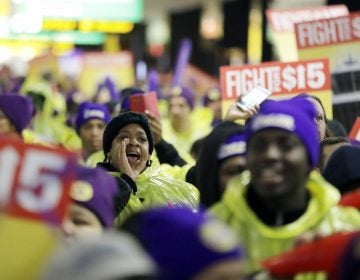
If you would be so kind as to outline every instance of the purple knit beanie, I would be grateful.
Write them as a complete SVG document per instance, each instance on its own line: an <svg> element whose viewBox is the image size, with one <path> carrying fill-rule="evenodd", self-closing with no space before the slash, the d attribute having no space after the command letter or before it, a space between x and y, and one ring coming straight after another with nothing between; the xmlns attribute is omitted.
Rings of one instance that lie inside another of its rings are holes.
<svg viewBox="0 0 360 280"><path fill-rule="evenodd" d="M218 152L218 157L217 157L219 161L222 161L231 157L236 156L241 156L246 154L246 144L245 135L242 133L237 133L239 134L235 134L231 135L225 139L220 148Z"/></svg>
<svg viewBox="0 0 360 280"><path fill-rule="evenodd" d="M70 192L70 196L75 203L86 208L96 215L102 225L106 228L112 227L115 216L115 210L114 199L118 192L118 188L116 180L106 172L100 168L89 168L78 165L76 171L76 176Z"/></svg>
<svg viewBox="0 0 360 280"><path fill-rule="evenodd" d="M304 144L308 154L310 165L313 167L317 166L319 157L319 140L315 120L316 113L315 108L311 102L305 97L301 98L296 96L296 98L274 101L276 100L267 100L261 105L258 113L252 118L247 121L246 125L245 134L248 142L256 132L269 128L277 128L294 133L295 133Z"/></svg>
<svg viewBox="0 0 360 280"><path fill-rule="evenodd" d="M218 262L229 260L241 260L243 256L243 251L238 242L235 234L225 224L204 212L194 213L191 209L185 208L172 208L160 207L142 211L132 218L137 232L135 234L145 248L157 263L161 271L161 277L158 279L175 280L191 279L196 275L208 267ZM124 226L126 231L126 221ZM131 223L131 219L127 222Z"/></svg>
<svg viewBox="0 0 360 280"><path fill-rule="evenodd" d="M88 121L92 119L98 119L102 120L106 125L110 120L110 115L107 107L103 104L94 103L88 102L84 102L78 107L77 114L75 122L75 127L78 134L82 125L83 126L87 121Z"/></svg>
<svg viewBox="0 0 360 280"><path fill-rule="evenodd" d="M28 126L31 121L33 115L34 109L33 103L29 97L21 95L15 94L5 94L0 96L0 108L15 127L19 134Z"/></svg>

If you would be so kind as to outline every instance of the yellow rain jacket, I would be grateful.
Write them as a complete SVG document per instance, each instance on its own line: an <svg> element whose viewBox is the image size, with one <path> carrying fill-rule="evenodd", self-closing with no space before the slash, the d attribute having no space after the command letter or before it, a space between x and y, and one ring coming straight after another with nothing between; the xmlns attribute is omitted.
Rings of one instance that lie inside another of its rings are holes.
<svg viewBox="0 0 360 280"><path fill-rule="evenodd" d="M184 160L190 164L196 163L190 154L190 150L193 143L197 140L203 137L208 135L212 129L211 123L213 116L211 111L205 108L197 107L191 112L191 123L187 131L179 133L180 132L175 131L169 119L162 119L162 133L164 140L172 144L178 151L180 155Z"/></svg>
<svg viewBox="0 0 360 280"><path fill-rule="evenodd" d="M199 192L194 186L181 180L178 180L163 174L163 173L159 167L149 167L136 178L137 192L131 195L130 199L127 205L118 216L116 220L117 226L121 225L126 218L132 213L136 211L154 206L165 205L169 207L183 206L191 208L195 210L198 209L199 203ZM108 172L114 176L118 176L121 174L117 172Z"/></svg>
<svg viewBox="0 0 360 280"><path fill-rule="evenodd" d="M60 145L70 150L76 151L81 149L81 141L75 130L65 124L66 114L66 105L64 96L61 93L53 91L49 85L45 82L38 82L36 83L26 83L22 90L25 95L33 92L44 98L43 108L41 112L37 112L32 122L32 129L36 136L37 141L47 143L53 145ZM35 138L28 133L25 138L27 142L35 141Z"/></svg>
<svg viewBox="0 0 360 280"><path fill-rule="evenodd" d="M306 212L298 219L290 223L283 226L272 227L265 224L260 220L249 206L245 198L250 177L248 172L238 176L230 182L227 189L224 194L222 200L213 206L210 211L224 221L237 232L242 243L246 251L246 269L249 274L260 270L260 262L265 259L283 252L292 248L297 237L303 233L309 231L317 232L322 235L328 235L335 232L351 230L360 228L360 214L356 209L343 207L337 205L340 198L340 193L331 185L324 180L319 173L313 171L310 176L307 185L311 197Z"/></svg>

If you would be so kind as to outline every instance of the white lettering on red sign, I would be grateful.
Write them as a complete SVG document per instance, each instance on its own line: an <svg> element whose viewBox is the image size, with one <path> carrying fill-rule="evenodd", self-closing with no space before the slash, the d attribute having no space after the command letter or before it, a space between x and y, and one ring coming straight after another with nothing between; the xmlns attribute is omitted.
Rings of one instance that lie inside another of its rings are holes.
<svg viewBox="0 0 360 280"><path fill-rule="evenodd" d="M17 185L19 186L15 199L22 208L30 212L39 213L49 211L55 208L61 199L62 191L62 180L56 172L62 171L67 163L63 156L45 151L35 150L28 150L22 160L18 151L9 145L0 150L0 205L4 207L10 199L11 190ZM20 174L17 176L16 170L21 165ZM38 188L41 188L40 195L35 194Z"/></svg>
<svg viewBox="0 0 360 280"><path fill-rule="evenodd" d="M294 32L294 23L298 23L302 22L315 20L320 19L334 18L336 17L345 16L349 14L347 7L344 5L332 5L334 6L308 8L304 9L280 10L268 10L267 15L270 21L272 27L274 31L281 32Z"/></svg>
<svg viewBox="0 0 360 280"><path fill-rule="evenodd" d="M275 94L286 93L295 93L305 91L323 90L330 86L329 78L326 73L328 72L328 64L323 60L317 61L308 61L292 63L284 63L276 65L264 65L251 67L247 66L243 68L225 68L221 70L221 78L223 86L223 99L233 99L248 92L251 89L257 85L260 85L266 88Z"/></svg>
<svg viewBox="0 0 360 280"><path fill-rule="evenodd" d="M324 20L313 22L297 24L298 44L299 48L321 45L332 44L340 42L349 41L352 39L350 20L348 17L328 20Z"/></svg>

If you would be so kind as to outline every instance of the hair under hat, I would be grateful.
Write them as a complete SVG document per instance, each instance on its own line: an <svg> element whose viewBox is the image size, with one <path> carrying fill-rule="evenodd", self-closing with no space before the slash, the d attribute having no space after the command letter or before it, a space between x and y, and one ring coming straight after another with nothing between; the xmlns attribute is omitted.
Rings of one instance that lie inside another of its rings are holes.
<svg viewBox="0 0 360 280"><path fill-rule="evenodd" d="M0 108L8 118L15 127L17 132L21 134L24 129L28 126L31 121L33 115L34 109L33 103L29 97L21 95L15 94L5 94L0 96Z"/></svg>
<svg viewBox="0 0 360 280"><path fill-rule="evenodd" d="M108 123L110 119L110 115L107 107L103 104L94 103L88 102L84 102L78 107L77 114L75 122L75 127L77 132L79 133L81 127L87 122L92 119L99 119L103 121L106 125Z"/></svg>
<svg viewBox="0 0 360 280"><path fill-rule="evenodd" d="M125 112L114 118L109 122L105 129L103 136L103 149L106 161L107 157L107 153L111 150L112 142L118 134L120 129L129 124L135 123L140 125L144 130L148 140L149 144L149 154L151 154L154 148L153 139L152 133L149 125L148 120L143 114L130 111L129 112Z"/></svg>
<svg viewBox="0 0 360 280"><path fill-rule="evenodd" d="M116 215L114 201L115 197L118 193L118 188L117 183L114 178L102 169L100 168L89 168L78 165L76 171L75 180L71 188L70 196L74 202L86 208L96 215L103 226L107 228L112 227L115 216Z"/></svg>
<svg viewBox="0 0 360 280"><path fill-rule="evenodd" d="M254 134L259 131L270 128L276 128L295 133L303 143L307 151L311 167L317 166L319 155L319 140L315 120L316 113L314 105L305 97L301 97L297 96L296 98L274 101L276 100L267 100L263 102L258 113L253 117L247 121L245 133L248 142Z"/></svg>
<svg viewBox="0 0 360 280"><path fill-rule="evenodd" d="M191 209L185 208L170 208L160 207L143 211L132 216L123 224L122 229L130 232L134 234L157 263L161 271L161 275L160 279L178 280L191 279L197 274L217 262L229 260L241 260L243 253L234 233L220 221L203 212L194 213Z"/></svg>

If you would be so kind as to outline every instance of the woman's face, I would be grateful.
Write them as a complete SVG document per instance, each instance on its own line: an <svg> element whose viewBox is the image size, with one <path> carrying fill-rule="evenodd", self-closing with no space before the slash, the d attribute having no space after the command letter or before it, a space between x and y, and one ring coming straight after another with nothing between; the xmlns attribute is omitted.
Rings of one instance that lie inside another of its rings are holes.
<svg viewBox="0 0 360 280"><path fill-rule="evenodd" d="M315 106L316 112L316 116L315 121L317 128L319 137L319 141L320 141L325 138L326 130L326 124L325 113L322 107L319 103L319 102L312 98L309 98L309 99L313 104Z"/></svg>
<svg viewBox="0 0 360 280"><path fill-rule="evenodd" d="M117 170L121 171L121 154L122 152L121 145L123 141L126 141L126 148L124 152L126 153L126 157L131 168L138 171L142 172L146 167L146 162L150 159L149 148L149 144L147 136L143 128L139 124L133 123L128 125L127 125L120 129L118 135L114 138L110 152L111 163Z"/></svg>
<svg viewBox="0 0 360 280"><path fill-rule="evenodd" d="M75 240L87 239L88 238L97 237L101 235L103 231L103 227L101 223L94 213L89 210L88 209L73 202L70 207L68 214L65 218L63 222L62 227L63 237L65 241L70 243Z"/></svg>

